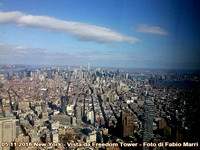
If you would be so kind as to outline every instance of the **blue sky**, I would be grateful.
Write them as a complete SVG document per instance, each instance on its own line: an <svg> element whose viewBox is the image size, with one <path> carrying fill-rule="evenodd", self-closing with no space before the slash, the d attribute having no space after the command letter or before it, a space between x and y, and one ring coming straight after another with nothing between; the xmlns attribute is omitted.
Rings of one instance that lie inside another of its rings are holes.
<svg viewBox="0 0 200 150"><path fill-rule="evenodd" d="M200 38L199 34L200 24L200 3L196 0L173 0L175 1L167 0L163 1L159 0L84 0L50 0L46 1L36 0L21 0L17 1L9 0L0 0L0 64L31 64L67 65L80 65L85 66L90 62L91 66L142 68L183 69L200 69Z"/></svg>

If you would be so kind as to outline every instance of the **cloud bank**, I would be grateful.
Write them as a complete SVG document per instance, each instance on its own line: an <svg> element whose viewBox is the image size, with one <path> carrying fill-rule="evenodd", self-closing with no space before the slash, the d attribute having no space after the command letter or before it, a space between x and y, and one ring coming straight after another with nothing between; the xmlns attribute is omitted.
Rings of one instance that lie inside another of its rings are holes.
<svg viewBox="0 0 200 150"><path fill-rule="evenodd" d="M98 51L92 50L80 51L78 50L74 52L58 51L48 51L47 49L41 48L35 48L17 45L8 44L2 43L0 43L0 64L16 64L37 65L81 65L86 64L86 66L88 62L99 65L100 64L104 64L104 66L108 66L109 63L114 61L120 63L128 58L129 55L120 53L119 54L107 51L107 52Z"/></svg>
<svg viewBox="0 0 200 150"><path fill-rule="evenodd" d="M69 59L72 55L66 52L51 52L45 49L41 48L32 48L24 46L15 45L0 43L0 58L11 58L11 60L17 58L23 58L25 60L29 60L29 58L36 58L41 59L47 57L53 58L66 59L66 58Z"/></svg>
<svg viewBox="0 0 200 150"><path fill-rule="evenodd" d="M0 64L24 64L47 65L52 65L56 64L59 65L63 65L67 64L74 63L74 65L79 64L81 64L84 59L85 58L78 55L72 54L71 54L67 52L51 52L45 49L41 48L34 48L23 46L15 45L0 43Z"/></svg>
<svg viewBox="0 0 200 150"><path fill-rule="evenodd" d="M134 43L138 41L140 41L135 37L127 36L113 30L106 28L85 23L66 21L57 19L52 17L44 16L39 16L29 15L22 13L18 11L13 11L15 12L0 12L0 24L13 24L18 26L35 27L41 28L49 31L56 32L62 32L67 33L72 36L82 41L93 41L99 43L106 43L121 42L125 42Z"/></svg>
<svg viewBox="0 0 200 150"><path fill-rule="evenodd" d="M163 35L169 35L169 33L163 29L159 27L150 26L145 24L142 24L138 26L138 30L136 31L140 32L152 34Z"/></svg>

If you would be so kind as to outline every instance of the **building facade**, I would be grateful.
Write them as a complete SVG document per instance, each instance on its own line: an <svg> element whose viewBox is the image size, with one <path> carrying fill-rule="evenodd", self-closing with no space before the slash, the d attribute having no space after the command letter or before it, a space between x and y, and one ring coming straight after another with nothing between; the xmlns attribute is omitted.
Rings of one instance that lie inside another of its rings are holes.
<svg viewBox="0 0 200 150"><path fill-rule="evenodd" d="M143 142L150 142L153 137L153 107L154 105L152 101L148 100L147 99L144 103L144 111L143 118L144 116L143 131ZM148 147L144 147L143 150L147 150L149 149Z"/></svg>
<svg viewBox="0 0 200 150"><path fill-rule="evenodd" d="M8 142L9 143L13 141L17 138L17 124L16 126L17 119L14 118L16 117L4 117L0 118L0 143ZM2 145L0 145L0 150L6 150L11 148L8 147L2 147Z"/></svg>
<svg viewBox="0 0 200 150"><path fill-rule="evenodd" d="M120 119L120 123L121 137L133 136L134 132L134 118L133 114L129 113L121 113Z"/></svg>

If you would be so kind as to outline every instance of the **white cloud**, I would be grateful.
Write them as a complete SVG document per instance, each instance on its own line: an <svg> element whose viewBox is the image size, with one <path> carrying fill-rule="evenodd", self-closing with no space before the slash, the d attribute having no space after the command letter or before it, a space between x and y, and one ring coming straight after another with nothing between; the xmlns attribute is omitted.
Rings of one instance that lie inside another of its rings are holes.
<svg viewBox="0 0 200 150"><path fill-rule="evenodd" d="M48 30L54 32L63 32L67 33L81 41L94 41L100 43L124 42L134 43L138 41L140 41L135 37L127 36L113 30L93 25L85 23L66 21L57 19L52 17L44 16L39 16L27 15L23 13L16 11L12 12L0 12L0 24L14 24L18 26L37 27Z"/></svg>
<svg viewBox="0 0 200 150"><path fill-rule="evenodd" d="M46 52L46 50L39 48L30 48L23 46L14 45L8 44L0 43L0 55L1 57L6 55L9 56L11 57L9 58L14 58L18 56L23 57L27 57L31 56L30 57L36 54L40 54L38 53L42 54L40 53L45 54Z"/></svg>
<svg viewBox="0 0 200 150"><path fill-rule="evenodd" d="M163 29L159 27L151 26L144 24L142 24L138 26L138 30L136 31L140 32L152 34L165 35L169 35L169 33Z"/></svg>

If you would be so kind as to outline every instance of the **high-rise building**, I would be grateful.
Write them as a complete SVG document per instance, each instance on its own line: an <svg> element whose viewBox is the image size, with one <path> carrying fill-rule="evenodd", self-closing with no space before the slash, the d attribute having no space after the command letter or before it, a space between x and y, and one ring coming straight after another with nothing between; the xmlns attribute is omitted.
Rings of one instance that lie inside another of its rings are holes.
<svg viewBox="0 0 200 150"><path fill-rule="evenodd" d="M143 118L144 116L143 131L143 142L150 142L153 137L153 107L154 105L152 101L148 100L147 99L144 103L144 111ZM143 150L147 150L150 148L146 147L143 147Z"/></svg>
<svg viewBox="0 0 200 150"><path fill-rule="evenodd" d="M87 116L87 120L90 121L91 124L94 124L94 112L92 110L88 112Z"/></svg>
<svg viewBox="0 0 200 150"><path fill-rule="evenodd" d="M47 77L49 78L53 78L53 74L52 70L47 70Z"/></svg>
<svg viewBox="0 0 200 150"><path fill-rule="evenodd" d="M90 71L90 63L88 61L88 71Z"/></svg>
<svg viewBox="0 0 200 150"><path fill-rule="evenodd" d="M83 77L83 73L82 66L80 66L79 73L79 78L82 79Z"/></svg>
<svg viewBox="0 0 200 150"><path fill-rule="evenodd" d="M31 73L32 75L31 71L27 70L26 71L26 77L31 77Z"/></svg>
<svg viewBox="0 0 200 150"><path fill-rule="evenodd" d="M12 80L13 76L13 70L11 69L8 74L8 80Z"/></svg>
<svg viewBox="0 0 200 150"><path fill-rule="evenodd" d="M0 119L0 143L6 142L9 143L13 141L17 138L18 130L19 127L17 126L17 122L18 120L14 118L16 117L3 117L1 118ZM7 147L2 147L2 145L0 145L0 150L8 150L11 148Z"/></svg>
<svg viewBox="0 0 200 150"><path fill-rule="evenodd" d="M121 113L120 118L120 125L121 137L133 136L134 130L134 118L133 114L129 113Z"/></svg>
<svg viewBox="0 0 200 150"><path fill-rule="evenodd" d="M61 96L61 112L64 114L66 114L66 106L67 96Z"/></svg>
<svg viewBox="0 0 200 150"><path fill-rule="evenodd" d="M82 111L81 107L76 107L75 113L76 121L77 119L77 124L80 124L82 121L82 112L80 111Z"/></svg>

